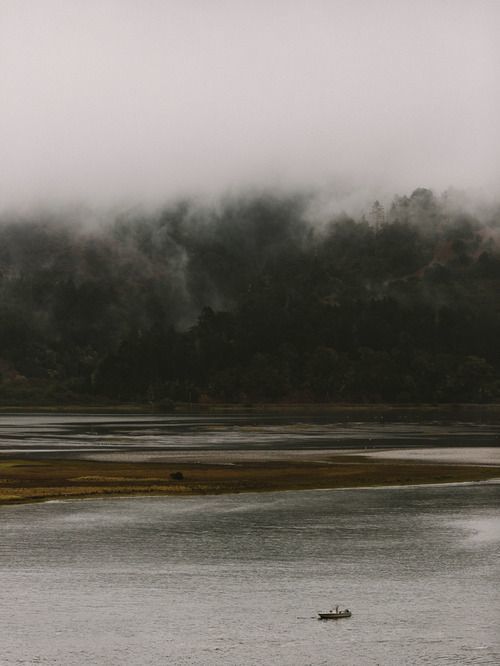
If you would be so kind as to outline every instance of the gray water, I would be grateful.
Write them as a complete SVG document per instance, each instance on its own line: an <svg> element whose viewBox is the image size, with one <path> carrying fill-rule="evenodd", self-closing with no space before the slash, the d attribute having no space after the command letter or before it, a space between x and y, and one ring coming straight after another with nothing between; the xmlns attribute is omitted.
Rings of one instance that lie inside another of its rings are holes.
<svg viewBox="0 0 500 666"><path fill-rule="evenodd" d="M295 492L207 497L88 500L5 507L0 508L0 664L106 665L244 665L281 664L289 666L323 665L500 664L500 487L499 483L433 487ZM316 612L338 604L349 606L354 615L350 619L326 622L316 620Z"/></svg>
<svg viewBox="0 0 500 666"><path fill-rule="evenodd" d="M500 424L449 422L423 422L340 421L327 417L308 418L252 415L209 416L205 415L173 415L169 416L147 415L82 415L2 414L0 418L0 456L83 457L97 459L113 459L114 454L128 454L129 459L161 459L170 455L193 453L200 456L217 452L263 452L289 450L319 450L324 451L351 448L447 446L500 446Z"/></svg>

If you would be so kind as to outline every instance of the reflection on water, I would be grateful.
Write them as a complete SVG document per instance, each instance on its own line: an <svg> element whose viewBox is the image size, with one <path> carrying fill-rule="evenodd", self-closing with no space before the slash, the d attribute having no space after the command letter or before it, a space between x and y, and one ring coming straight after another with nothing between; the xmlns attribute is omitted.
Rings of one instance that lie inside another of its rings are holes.
<svg viewBox="0 0 500 666"><path fill-rule="evenodd" d="M500 445L500 426L468 423L417 423L337 422L328 418L299 418L268 416L157 416L35 415L0 415L0 454L25 455L100 455L127 452L132 456L181 452L269 451L306 449L323 450L345 448L395 447L406 446L479 446L488 447Z"/></svg>
<svg viewBox="0 0 500 666"><path fill-rule="evenodd" d="M55 664L67 666L143 664L256 665L268 664L301 665L500 664L498 629L500 618L500 484L485 485L252 494L199 498L154 498L57 502L0 509L0 664ZM316 611L339 603L353 609L353 618L332 623L315 620Z"/></svg>

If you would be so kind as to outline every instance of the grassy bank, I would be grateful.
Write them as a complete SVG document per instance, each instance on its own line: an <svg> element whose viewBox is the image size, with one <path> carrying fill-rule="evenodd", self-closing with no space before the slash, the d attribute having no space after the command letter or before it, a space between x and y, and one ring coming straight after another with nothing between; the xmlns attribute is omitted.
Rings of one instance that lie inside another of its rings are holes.
<svg viewBox="0 0 500 666"><path fill-rule="evenodd" d="M336 455L318 462L298 460L244 462L229 464L175 463L127 463L55 460L10 460L0 462L0 504L68 498L120 495L177 495L210 494L327 488L350 488L372 486L442 483L485 480L500 477L500 467L426 463L387 460L375 461L357 457ZM181 478L172 478L172 473Z"/></svg>

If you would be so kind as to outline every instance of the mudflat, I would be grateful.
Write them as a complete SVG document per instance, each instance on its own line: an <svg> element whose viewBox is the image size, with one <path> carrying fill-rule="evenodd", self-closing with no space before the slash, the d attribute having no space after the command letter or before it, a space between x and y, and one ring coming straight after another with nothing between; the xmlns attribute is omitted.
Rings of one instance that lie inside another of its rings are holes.
<svg viewBox="0 0 500 666"><path fill-rule="evenodd" d="M5 504L55 499L129 495L177 495L210 494L330 488L342 488L483 481L500 477L500 465L465 464L368 458L363 455L324 455L317 460L309 456L300 457L295 454L294 459L259 459L224 462L219 459L213 463L176 460L168 462L133 462L39 459L8 459L0 462L0 503Z"/></svg>

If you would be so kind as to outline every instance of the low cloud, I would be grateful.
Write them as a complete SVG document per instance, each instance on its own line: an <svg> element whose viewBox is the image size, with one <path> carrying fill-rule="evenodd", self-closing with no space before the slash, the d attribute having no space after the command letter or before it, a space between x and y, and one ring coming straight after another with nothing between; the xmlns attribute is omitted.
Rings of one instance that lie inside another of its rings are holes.
<svg viewBox="0 0 500 666"><path fill-rule="evenodd" d="M442 190L451 185L491 193L498 183L499 120L498 41L495 29L500 17L500 6L491 0L425 0L419 3L397 0L368 3L360 0L248 2L242 0L143 2L122 1L0 0L0 86L2 102L0 133L0 208L55 202L103 205L158 204L176 195L215 195L251 188L320 188L347 199L359 192L407 191L422 185Z"/></svg>

